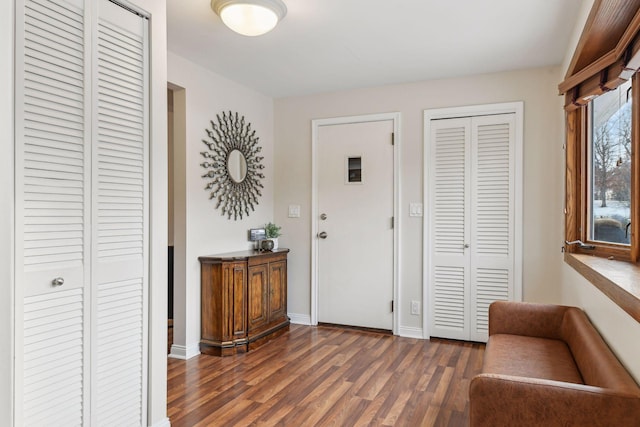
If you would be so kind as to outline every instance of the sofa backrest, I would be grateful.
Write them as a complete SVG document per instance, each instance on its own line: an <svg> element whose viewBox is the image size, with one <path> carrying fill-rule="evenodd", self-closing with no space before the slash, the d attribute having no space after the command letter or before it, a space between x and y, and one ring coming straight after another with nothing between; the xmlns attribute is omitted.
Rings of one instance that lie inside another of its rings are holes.
<svg viewBox="0 0 640 427"><path fill-rule="evenodd" d="M561 332L561 328L565 312L571 307L558 305L505 301L494 301L489 308L489 335L500 334L507 334L527 336L562 340Z"/></svg>
<svg viewBox="0 0 640 427"><path fill-rule="evenodd" d="M583 311L574 307L570 307L565 312L561 327L561 337L568 345L579 369L585 384L605 388L616 389L638 395L640 396L640 390L633 379L609 348Z"/></svg>

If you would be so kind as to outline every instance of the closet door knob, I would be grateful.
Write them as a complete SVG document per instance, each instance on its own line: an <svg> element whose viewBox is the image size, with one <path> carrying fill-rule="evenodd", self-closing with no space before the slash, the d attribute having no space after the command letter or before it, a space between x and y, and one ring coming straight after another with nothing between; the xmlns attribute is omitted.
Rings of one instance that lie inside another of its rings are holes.
<svg viewBox="0 0 640 427"><path fill-rule="evenodd" d="M52 286L61 286L64 284L64 280L62 277L58 277L52 280Z"/></svg>

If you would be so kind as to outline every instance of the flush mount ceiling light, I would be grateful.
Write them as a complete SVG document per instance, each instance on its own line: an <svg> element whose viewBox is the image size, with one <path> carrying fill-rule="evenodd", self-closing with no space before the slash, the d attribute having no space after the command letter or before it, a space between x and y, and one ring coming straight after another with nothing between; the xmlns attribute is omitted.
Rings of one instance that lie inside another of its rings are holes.
<svg viewBox="0 0 640 427"><path fill-rule="evenodd" d="M273 29L281 19L283 19L287 11L286 5L280 0L211 0L211 7L214 11L222 20L227 27L240 34L247 36L256 36L264 34Z"/></svg>

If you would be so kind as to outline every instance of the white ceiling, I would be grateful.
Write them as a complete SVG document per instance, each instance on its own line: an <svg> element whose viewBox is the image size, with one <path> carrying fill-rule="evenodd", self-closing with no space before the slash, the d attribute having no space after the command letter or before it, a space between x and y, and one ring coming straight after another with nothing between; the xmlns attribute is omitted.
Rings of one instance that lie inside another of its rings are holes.
<svg viewBox="0 0 640 427"><path fill-rule="evenodd" d="M211 9L209 0L167 0L169 50L223 76L275 98L341 90L560 64L564 56L580 5L580 0L284 0L288 9L287 15L271 33L257 37L241 36L226 28Z"/></svg>

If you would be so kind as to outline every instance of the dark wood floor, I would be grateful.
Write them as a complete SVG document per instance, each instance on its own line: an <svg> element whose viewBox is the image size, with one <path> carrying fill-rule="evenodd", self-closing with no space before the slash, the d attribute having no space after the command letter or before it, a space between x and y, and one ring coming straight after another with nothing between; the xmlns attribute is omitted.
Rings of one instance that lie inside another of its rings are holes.
<svg viewBox="0 0 640 427"><path fill-rule="evenodd" d="M340 328L292 325L290 332L252 352L224 358L202 355L187 361L168 359L168 413L172 426L237 426L260 425L300 426L468 426L468 387L471 378L480 371L484 349L482 344L440 340L419 340Z"/></svg>

